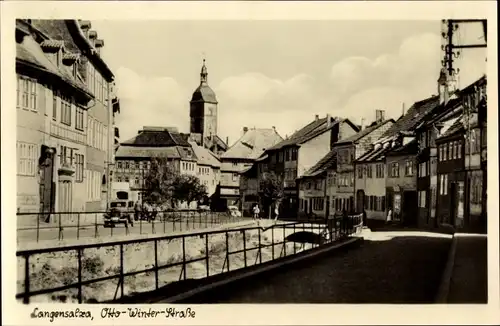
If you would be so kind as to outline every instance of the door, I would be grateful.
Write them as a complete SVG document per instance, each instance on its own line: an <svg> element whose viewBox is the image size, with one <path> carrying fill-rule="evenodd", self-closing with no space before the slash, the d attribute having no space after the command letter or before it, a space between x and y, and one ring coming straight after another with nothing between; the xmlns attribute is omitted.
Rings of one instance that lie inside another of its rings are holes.
<svg viewBox="0 0 500 326"><path fill-rule="evenodd" d="M304 199L304 211L307 215L308 211L308 204L309 200L308 199Z"/></svg>
<svg viewBox="0 0 500 326"><path fill-rule="evenodd" d="M356 196L356 210L358 213L362 213L364 210L364 206L365 194L364 190L358 190Z"/></svg>
<svg viewBox="0 0 500 326"><path fill-rule="evenodd" d="M458 202L457 197L458 192L457 191L457 184L453 181L450 185L450 224L456 227L457 225L457 206Z"/></svg>
<svg viewBox="0 0 500 326"><path fill-rule="evenodd" d="M42 154L40 158L39 166L40 180L39 188L40 198L40 211L46 213L39 217L48 223L50 220L50 213L54 211L55 197L55 189L53 180L54 168L54 159L55 155L54 149L49 148L45 146L42 146Z"/></svg>
<svg viewBox="0 0 500 326"><path fill-rule="evenodd" d="M402 201L402 221L404 225L411 226L417 226L418 212L418 196L417 191L404 191Z"/></svg>

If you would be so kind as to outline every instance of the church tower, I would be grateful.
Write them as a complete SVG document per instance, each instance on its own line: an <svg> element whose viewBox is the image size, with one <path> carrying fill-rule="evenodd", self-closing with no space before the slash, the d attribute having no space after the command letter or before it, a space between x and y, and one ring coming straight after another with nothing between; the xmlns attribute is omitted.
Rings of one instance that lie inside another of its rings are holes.
<svg viewBox="0 0 500 326"><path fill-rule="evenodd" d="M217 135L217 110L218 103L214 91L209 86L207 82L208 73L204 58L200 76L200 84L193 94L190 103L190 132L193 136L197 136L196 142L203 146L206 141L212 139Z"/></svg>

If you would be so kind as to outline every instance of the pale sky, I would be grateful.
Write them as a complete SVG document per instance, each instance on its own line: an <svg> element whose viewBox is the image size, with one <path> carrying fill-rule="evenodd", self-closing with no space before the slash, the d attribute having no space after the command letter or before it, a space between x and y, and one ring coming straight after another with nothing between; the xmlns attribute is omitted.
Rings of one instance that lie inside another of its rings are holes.
<svg viewBox="0 0 500 326"><path fill-rule="evenodd" d="M117 119L122 141L133 137L143 125L166 126L177 126L181 132L189 132L189 102L193 91L199 84L199 75L204 52L208 71L208 83L216 93L219 104L219 136L225 140L227 135L231 144L239 138L243 127L269 128L275 126L282 136L289 135L314 119L315 114L348 117L358 124L363 116L368 124L375 118L375 109L386 109L386 117L398 118L401 114L404 102L407 109L415 102L437 93L437 81L442 57L440 21L98 21L92 20L92 26L106 43L102 55L114 72L121 104L121 113ZM464 87L484 73L486 50L463 50L455 65L460 68L458 87ZM469 42L484 42L480 24L461 28L458 37Z"/></svg>

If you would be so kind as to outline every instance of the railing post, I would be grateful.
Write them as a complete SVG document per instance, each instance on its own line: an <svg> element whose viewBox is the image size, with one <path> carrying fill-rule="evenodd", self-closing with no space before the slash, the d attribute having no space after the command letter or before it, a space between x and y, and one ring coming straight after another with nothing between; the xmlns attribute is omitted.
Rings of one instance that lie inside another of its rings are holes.
<svg viewBox="0 0 500 326"><path fill-rule="evenodd" d="M29 258L30 258L29 254L24 257L25 259L25 272L24 289L25 295L23 299L23 303L25 304L29 304L30 298L30 294L29 296L30 290L30 271L29 273L30 267Z"/></svg>
<svg viewBox="0 0 500 326"><path fill-rule="evenodd" d="M166 217L164 212L163 215L163 232L166 233Z"/></svg>
<svg viewBox="0 0 500 326"><path fill-rule="evenodd" d="M95 213L95 238L99 237L98 236L98 228L97 217L97 213Z"/></svg>
<svg viewBox="0 0 500 326"><path fill-rule="evenodd" d="M286 241L285 226L286 225L282 224L283 234L283 243L284 257L286 257Z"/></svg>
<svg viewBox="0 0 500 326"><path fill-rule="evenodd" d="M206 213L205 216L204 220L205 218L205 228L207 228L208 222L208 217L210 213Z"/></svg>
<svg viewBox="0 0 500 326"><path fill-rule="evenodd" d="M157 290L159 287L159 283L158 266L158 252L157 243L157 239L154 240L154 245L155 263L155 284Z"/></svg>
<svg viewBox="0 0 500 326"><path fill-rule="evenodd" d="M81 217L80 213L77 213L77 239L79 239L80 219L80 215Z"/></svg>
<svg viewBox="0 0 500 326"><path fill-rule="evenodd" d="M78 303L81 304L82 302L82 249L78 249L77 251L78 255L78 294L77 299L78 297Z"/></svg>
<svg viewBox="0 0 500 326"><path fill-rule="evenodd" d="M228 273L230 270L229 253L229 246L228 231L225 231L226 243L226 252L227 268Z"/></svg>
<svg viewBox="0 0 500 326"><path fill-rule="evenodd" d="M143 221L141 217L139 221L140 223L140 234L142 234L142 221Z"/></svg>
<svg viewBox="0 0 500 326"><path fill-rule="evenodd" d="M39 242L40 225L40 217L37 213L36 218L37 216L37 242Z"/></svg>
<svg viewBox="0 0 500 326"><path fill-rule="evenodd" d="M295 222L293 225L293 232L295 235L296 226ZM294 254L296 254L296 249L295 242L293 242Z"/></svg>
<svg viewBox="0 0 500 326"><path fill-rule="evenodd" d="M152 226L152 234L155 234L155 226L154 228L155 224L155 220L153 219L151 220Z"/></svg>
<svg viewBox="0 0 500 326"><path fill-rule="evenodd" d="M272 242L272 247L271 245L272 251L272 260L274 260L274 255L275 257L274 251L275 247L274 238L274 227L271 228Z"/></svg>
<svg viewBox="0 0 500 326"><path fill-rule="evenodd" d="M183 271L184 271L183 275L183 279L186 280L187 276L186 277L187 272L186 263L186 254L185 241L185 237L183 234L182 238L182 242L183 258Z"/></svg>
<svg viewBox="0 0 500 326"><path fill-rule="evenodd" d="M261 241L261 230L262 229L258 228L258 238L259 252L258 250L259 256L259 263L262 264L262 253L261 248L262 250Z"/></svg>
<svg viewBox="0 0 500 326"><path fill-rule="evenodd" d="M63 234L62 221L62 217L61 219L62 214L61 213L57 214L59 215L59 235L58 239L61 240L63 239Z"/></svg>
<svg viewBox="0 0 500 326"><path fill-rule="evenodd" d="M244 262L244 266L246 269L247 265L247 261L246 248L246 231L247 230L243 229L243 246Z"/></svg>
<svg viewBox="0 0 500 326"><path fill-rule="evenodd" d="M209 277L209 254L208 237L208 233L206 233L205 236L205 244L206 250L205 248L206 254L206 267L207 277Z"/></svg>
<svg viewBox="0 0 500 326"><path fill-rule="evenodd" d="M124 265L123 248L123 244L121 244L119 245L120 249L120 284L121 298L125 297L124 296Z"/></svg>

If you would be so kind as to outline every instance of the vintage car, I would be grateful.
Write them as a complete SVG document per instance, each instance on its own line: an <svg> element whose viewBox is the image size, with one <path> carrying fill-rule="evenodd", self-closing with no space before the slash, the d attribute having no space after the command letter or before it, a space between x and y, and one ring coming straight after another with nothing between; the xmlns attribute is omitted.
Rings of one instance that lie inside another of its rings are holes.
<svg viewBox="0 0 500 326"><path fill-rule="evenodd" d="M242 215L237 206L228 206L228 214L232 217L241 217Z"/></svg>
<svg viewBox="0 0 500 326"><path fill-rule="evenodd" d="M110 202L110 207L109 211L104 214L104 227L114 227L118 224L123 224L127 228L129 223L133 227L133 218L132 220L133 208L134 202L127 200L114 200Z"/></svg>

